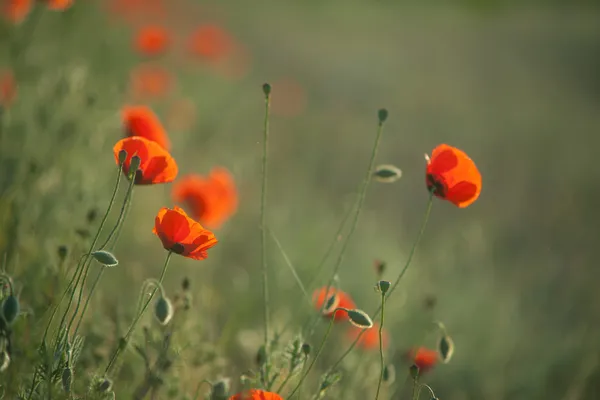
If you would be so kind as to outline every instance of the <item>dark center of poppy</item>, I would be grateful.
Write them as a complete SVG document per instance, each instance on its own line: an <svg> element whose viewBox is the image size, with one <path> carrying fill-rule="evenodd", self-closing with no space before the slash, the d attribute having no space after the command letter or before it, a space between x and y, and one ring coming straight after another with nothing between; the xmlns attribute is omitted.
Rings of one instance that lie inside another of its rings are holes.
<svg viewBox="0 0 600 400"><path fill-rule="evenodd" d="M182 254L183 253L185 249L183 245L180 243L175 243L170 249L173 253L180 254Z"/></svg>
<svg viewBox="0 0 600 400"><path fill-rule="evenodd" d="M446 186L442 178L438 176L431 174L427 174L427 186L429 190L433 190L433 194L439 197L444 198L446 197L446 193L447 191Z"/></svg>

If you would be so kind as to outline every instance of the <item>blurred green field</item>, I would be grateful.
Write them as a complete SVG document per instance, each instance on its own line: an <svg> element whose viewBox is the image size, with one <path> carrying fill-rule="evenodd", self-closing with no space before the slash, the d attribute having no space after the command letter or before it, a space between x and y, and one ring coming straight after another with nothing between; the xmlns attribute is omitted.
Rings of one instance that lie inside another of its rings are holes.
<svg viewBox="0 0 600 400"><path fill-rule="evenodd" d="M377 126L377 110L384 106L390 113L376 163L398 165L404 176L394 184L371 183L360 222L338 276L341 288L352 295L360 308L370 312L378 306L373 260L386 260L385 280L395 280L420 227L428 196L424 183L425 154L442 142L464 149L478 165L483 177L482 197L466 210L436 199L427 230L409 270L386 307L386 325L392 340L385 357L396 365L396 381L383 389L382 399L409 399L410 386L404 352L414 345L436 346L435 320L443 321L457 346L451 363L438 366L423 378L442 400L600 399L600 300L594 248L598 239L599 169L595 167L595 150L600 144L600 9L592 2L413 2L321 1L287 2L268 0L203 3L181 0L172 3L167 26L180 37L195 24L212 21L224 27L247 49L251 62L247 75L234 79L169 53L156 61L168 68L177 82L169 96L148 103L166 121L176 99L192 99L197 119L192 127L168 129L180 173L208 173L212 166L225 166L234 174L240 194L239 211L216 234L220 242L203 262L174 257L163 288L174 296L184 277L191 279L192 307L181 316L175 337L177 356L155 399L191 399L200 381L230 377L234 390L241 387L239 376L254 367L256 353L263 340L259 218L264 81L273 84L267 221L303 280L308 283L354 198L366 169ZM0 250L6 271L15 281L25 315L15 323L12 363L0 376L6 400L16 398L20 386L30 383L38 344L52 305L66 287L68 269L86 250L99 222L85 220L90 210L105 211L117 171L111 148L123 135L119 108L132 101L126 93L130 70L143 60L130 49L134 25L111 17L102 1L80 1L62 14L37 7L21 25L0 24L0 69L12 69L18 82L18 97L0 116ZM85 345L74 375L74 391L82 398L93 375L102 372L109 356L132 319L143 279L158 276L166 253L151 230L159 207L172 206L169 184L135 188L132 208L115 251L121 264L105 272L84 324ZM297 332L311 310L299 289L274 242L268 242L273 329L281 328L290 321ZM343 378L324 399L374 399L380 354L356 350L342 363ZM319 378L350 344L337 326L302 393L307 400L318 390ZM114 379L116 398L130 398L144 378L143 360L130 350ZM316 347L328 324L324 320L309 342ZM57 247L67 245L70 263L59 263ZM160 332L149 312L142 321L156 336ZM318 284L325 285L336 256L331 257ZM298 92L278 88L291 80L303 88ZM431 297L437 299L434 308L423 305ZM135 340L145 343L140 328Z"/></svg>

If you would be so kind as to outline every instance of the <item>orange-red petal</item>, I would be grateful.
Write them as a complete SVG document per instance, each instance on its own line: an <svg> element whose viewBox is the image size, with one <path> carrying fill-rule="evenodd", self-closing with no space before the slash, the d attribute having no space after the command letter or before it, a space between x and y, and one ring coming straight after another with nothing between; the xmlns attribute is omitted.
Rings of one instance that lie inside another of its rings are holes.
<svg viewBox="0 0 600 400"><path fill-rule="evenodd" d="M250 390L243 392L237 394L230 397L229 400L284 400L279 394L256 389L250 389Z"/></svg>
<svg viewBox="0 0 600 400"><path fill-rule="evenodd" d="M338 289L330 288L328 293L326 287L324 287L314 291L313 296L313 305L317 311L321 311L324 302L329 300L333 295L337 295L337 304L335 308L355 309L356 306L350 295ZM342 321L348 319L347 312L340 310L333 312L328 312L323 315L326 317L333 317L336 322Z"/></svg>
<svg viewBox="0 0 600 400"><path fill-rule="evenodd" d="M145 106L125 106L122 110L122 120L127 136L139 136L155 142L168 151L170 148L170 142L167 134L159 119L149 107Z"/></svg>
<svg viewBox="0 0 600 400"><path fill-rule="evenodd" d="M178 171L177 164L168 151L155 142L139 136L134 136L122 139L114 146L113 150L116 162L119 163L119 154L121 150L127 151L127 156L123 166L123 172L128 176L132 157L136 155L141 158L140 166L135 177L135 183L139 185L143 185L172 182L176 178Z"/></svg>

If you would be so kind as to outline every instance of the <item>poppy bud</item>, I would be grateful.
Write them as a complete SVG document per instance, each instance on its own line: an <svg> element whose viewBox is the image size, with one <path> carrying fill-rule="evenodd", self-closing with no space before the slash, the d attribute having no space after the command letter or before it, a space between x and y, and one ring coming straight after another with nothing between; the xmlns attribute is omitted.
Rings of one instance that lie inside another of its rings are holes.
<svg viewBox="0 0 600 400"><path fill-rule="evenodd" d="M165 297L161 296L157 301L155 305L155 312L154 314L158 321L162 326L167 325L170 321L173 315L173 307L169 299Z"/></svg>
<svg viewBox="0 0 600 400"><path fill-rule="evenodd" d="M392 284L388 281L380 280L382 281L379 281L376 287L379 292L383 295L385 295L389 290L391 285Z"/></svg>
<svg viewBox="0 0 600 400"><path fill-rule="evenodd" d="M264 83L262 87L264 93L266 97L270 96L271 90L271 85L267 83Z"/></svg>
<svg viewBox="0 0 600 400"><path fill-rule="evenodd" d="M339 305L340 300L339 296L335 293L328 298L322 311L324 315L327 315L333 312L335 308Z"/></svg>
<svg viewBox="0 0 600 400"><path fill-rule="evenodd" d="M6 297L2 303L2 316L7 324L12 324L15 320L19 314L20 310L20 305L17 297L13 295L8 295L10 296Z"/></svg>
<svg viewBox="0 0 600 400"><path fill-rule="evenodd" d="M454 345L453 341L449 335L443 335L440 339L438 346L438 350L441 357L441 361L445 364L449 362L453 354L454 350Z"/></svg>
<svg viewBox="0 0 600 400"><path fill-rule="evenodd" d="M10 363L10 357L8 353L9 352L3 351L0 354L0 372L3 372L9 367Z"/></svg>
<svg viewBox="0 0 600 400"><path fill-rule="evenodd" d="M376 180L383 183L390 183L394 182L398 180L402 177L402 171L394 165L388 164L380 165L376 167L373 175Z"/></svg>
<svg viewBox="0 0 600 400"><path fill-rule="evenodd" d="M364 329L368 329L373 326L373 322L367 313L361 310L356 309L352 310L348 310L347 312L350 322L354 325L360 328Z"/></svg>
<svg viewBox="0 0 600 400"><path fill-rule="evenodd" d="M378 111L378 118L380 123L382 123L386 121L388 117L388 110L383 108Z"/></svg>
<svg viewBox="0 0 600 400"><path fill-rule="evenodd" d="M303 343L301 347L301 350L303 354L307 357L309 356L311 352L311 348L310 344L306 343Z"/></svg>
<svg viewBox="0 0 600 400"><path fill-rule="evenodd" d="M71 387L73 374L71 368L67 367L63 370L62 377L62 385L63 389L66 393L70 393L71 391Z"/></svg>
<svg viewBox="0 0 600 400"><path fill-rule="evenodd" d="M123 165L127 157L127 151L123 149L119 151L118 155L118 159L119 165Z"/></svg>
<svg viewBox="0 0 600 400"><path fill-rule="evenodd" d="M135 175L135 174L138 170L141 164L141 158L137 155L135 155L131 158L129 170L131 175L132 174Z"/></svg>
<svg viewBox="0 0 600 400"><path fill-rule="evenodd" d="M229 379L222 379L217 382L213 384L210 397L210 400L227 400L229 397L229 390L230 388Z"/></svg>
<svg viewBox="0 0 600 400"><path fill-rule="evenodd" d="M384 366L383 374L383 382L387 384L392 384L395 380L395 369L392 363Z"/></svg>
<svg viewBox="0 0 600 400"><path fill-rule="evenodd" d="M410 366L409 371L410 375L413 379L417 379L419 375L419 367L415 364L414 364Z"/></svg>
<svg viewBox="0 0 600 400"><path fill-rule="evenodd" d="M63 262L66 257L68 253L68 247L64 245L60 245L57 249L57 253L60 260Z"/></svg>
<svg viewBox="0 0 600 400"><path fill-rule="evenodd" d="M98 262L108 267L113 267L117 265L118 265L118 261L115 256L111 253L107 251L103 250L99 250L92 253L91 254Z"/></svg>

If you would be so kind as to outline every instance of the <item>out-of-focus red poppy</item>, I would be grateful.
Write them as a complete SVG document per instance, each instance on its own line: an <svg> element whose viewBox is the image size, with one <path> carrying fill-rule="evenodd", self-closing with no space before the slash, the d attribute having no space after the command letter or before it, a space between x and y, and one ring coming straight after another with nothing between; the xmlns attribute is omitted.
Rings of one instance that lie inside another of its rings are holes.
<svg viewBox="0 0 600 400"><path fill-rule="evenodd" d="M293 117L302 114L306 108L307 104L307 96L306 91L303 86L299 84L296 80L289 78L285 78L275 81L272 85L272 95L273 99L271 108L274 115L278 115L288 117Z"/></svg>
<svg viewBox="0 0 600 400"><path fill-rule="evenodd" d="M135 176L135 184L142 185L165 183L175 180L178 172L178 168L176 162L167 151L157 143L142 137L136 136L125 138L116 143L113 149L114 155L118 166L119 164L119 154L121 150L127 151L127 156L122 168L125 175L129 177L129 172L132 156L137 155L140 159L140 165Z"/></svg>
<svg viewBox="0 0 600 400"><path fill-rule="evenodd" d="M15 78L13 73L9 70L0 70L0 106L7 108L13 103L16 98L17 94L17 86Z"/></svg>
<svg viewBox="0 0 600 400"><path fill-rule="evenodd" d="M250 389L250 390L243 392L237 394L230 397L229 400L284 400L279 394L256 389Z"/></svg>
<svg viewBox="0 0 600 400"><path fill-rule="evenodd" d="M7 20L13 23L19 23L24 20L31 10L33 2L33 0L2 0L1 10L3 14Z"/></svg>
<svg viewBox="0 0 600 400"><path fill-rule="evenodd" d="M213 247L218 242L214 234L210 231L204 228L196 221L188 217L184 210L178 207L174 207L173 209L163 208L159 211L155 219L155 226L152 232L157 235L161 241L165 249L188 258L199 260L207 259L208 255L207 250Z"/></svg>
<svg viewBox="0 0 600 400"><path fill-rule="evenodd" d="M461 208L467 207L475 201L480 195L482 181L481 176L474 162L462 151L454 147L445 144L441 144L434 149L431 156L427 161L426 174L426 182L427 186L430 190L434 189L435 196L448 201Z"/></svg>
<svg viewBox="0 0 600 400"><path fill-rule="evenodd" d="M218 228L237 210L238 202L238 196L236 187L233 178L227 169L221 167L217 167L212 169L208 177L206 178L199 175L189 175L183 178L174 184L172 192L173 200L178 203L186 204L192 216L203 224L212 228Z"/></svg>
<svg viewBox="0 0 600 400"><path fill-rule="evenodd" d="M222 28L215 24L206 24L196 28L188 38L188 49L191 55L198 57L205 61L215 62L220 61L224 58L229 55L233 47L234 42L230 35Z"/></svg>
<svg viewBox="0 0 600 400"><path fill-rule="evenodd" d="M148 106L125 106L122 110L122 120L126 136L139 136L155 142L168 151L170 148L170 142L166 132L158 118Z"/></svg>
<svg viewBox="0 0 600 400"><path fill-rule="evenodd" d="M185 98L174 100L168 107L167 118L166 122L169 130L184 131L190 130L193 127L196 120L196 104L191 99Z"/></svg>
<svg viewBox="0 0 600 400"><path fill-rule="evenodd" d="M49 9L57 11L63 11L67 9L73 5L74 4L74 0L43 0Z"/></svg>
<svg viewBox="0 0 600 400"><path fill-rule="evenodd" d="M407 353L407 357L410 363L411 362L419 368L419 373L424 373L430 370L437 364L439 359L439 355L437 351L433 350L424 347L420 347L416 349L412 349Z"/></svg>
<svg viewBox="0 0 600 400"><path fill-rule="evenodd" d="M374 322L373 327L366 329L362 335L356 345L365 350L379 349L379 324ZM361 328L354 326L349 326L347 333L350 340L353 341L357 339L363 330ZM389 336L388 331L384 329L382 333L383 348L386 349L389 344Z"/></svg>
<svg viewBox="0 0 600 400"><path fill-rule="evenodd" d="M159 65L151 64L142 64L132 70L130 87L132 95L135 99L148 99L164 97L173 87L173 77L167 69Z"/></svg>
<svg viewBox="0 0 600 400"><path fill-rule="evenodd" d="M240 44L235 42L229 55L217 63L213 64L215 71L226 78L233 80L240 79L246 76L250 71L252 64L252 56L249 50Z"/></svg>
<svg viewBox="0 0 600 400"><path fill-rule="evenodd" d="M327 291L326 287L315 290L312 299L314 306L317 311L320 311L323 306L324 302L328 301L332 296L337 296L332 307L333 309L338 308L355 309L356 306L350 295L338 289L332 288L329 289L328 295L326 295ZM324 317L330 318L331 316L337 322L347 320L348 318L347 312L340 310L335 312L323 309Z"/></svg>
<svg viewBox="0 0 600 400"><path fill-rule="evenodd" d="M170 44L170 37L169 33L165 27L158 25L148 25L138 30L134 39L134 49L141 54L148 56L156 56L164 52Z"/></svg>

